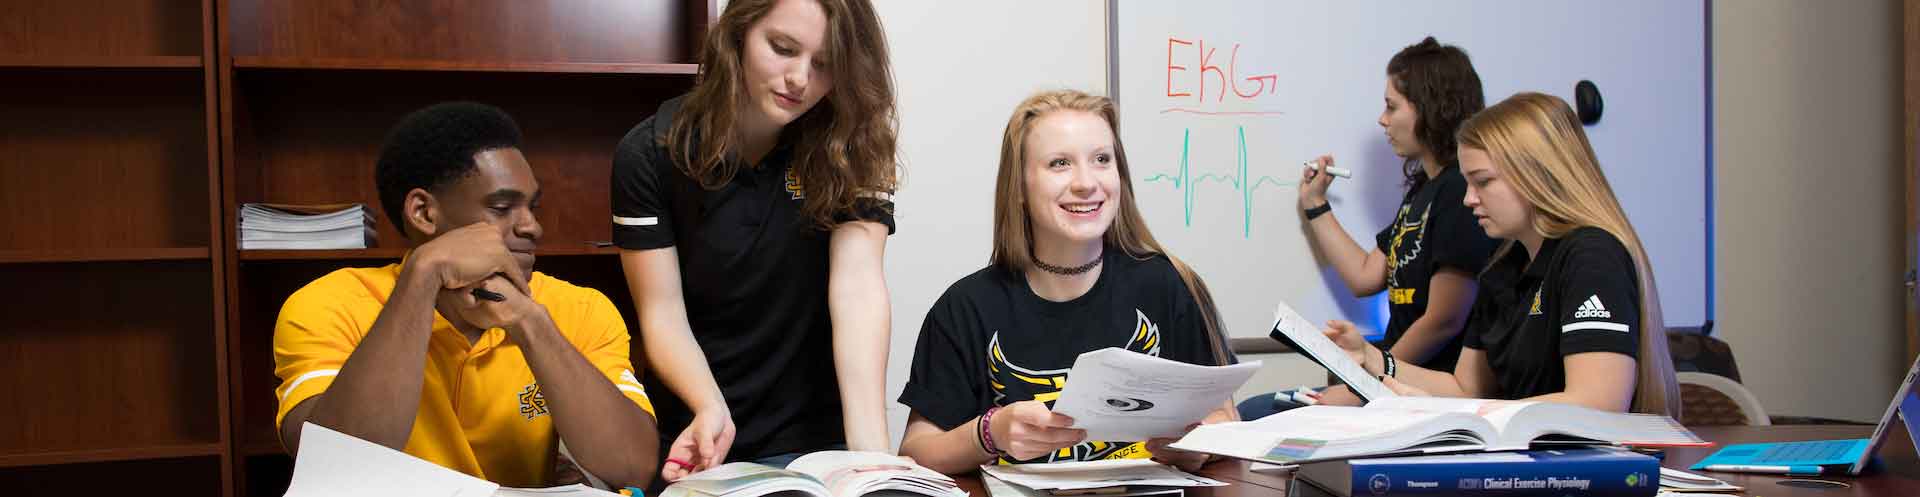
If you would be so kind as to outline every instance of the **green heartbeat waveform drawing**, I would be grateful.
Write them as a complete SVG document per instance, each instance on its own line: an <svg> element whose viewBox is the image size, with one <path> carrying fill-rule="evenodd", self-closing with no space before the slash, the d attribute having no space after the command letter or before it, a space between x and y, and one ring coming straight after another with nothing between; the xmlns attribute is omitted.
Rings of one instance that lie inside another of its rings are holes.
<svg viewBox="0 0 1920 497"><path fill-rule="evenodd" d="M1264 185L1271 185L1279 187L1295 187L1297 182L1278 179L1270 176L1259 176L1252 180L1250 185L1241 179L1249 177L1248 160L1244 127L1238 127L1237 160L1237 174L1227 175L1208 173L1192 176L1190 165L1191 129L1184 129L1178 173L1156 173L1146 178L1144 182L1171 182L1174 188L1182 191L1186 226L1191 227L1194 210L1194 201L1199 184L1210 181L1229 184L1240 193L1243 209L1243 238L1250 238L1254 192Z"/></svg>

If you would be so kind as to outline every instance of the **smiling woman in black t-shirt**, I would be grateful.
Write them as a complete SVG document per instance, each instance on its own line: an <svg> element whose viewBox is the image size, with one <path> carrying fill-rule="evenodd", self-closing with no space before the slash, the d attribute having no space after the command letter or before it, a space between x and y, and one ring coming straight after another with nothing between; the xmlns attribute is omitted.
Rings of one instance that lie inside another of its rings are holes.
<svg viewBox="0 0 1920 497"><path fill-rule="evenodd" d="M989 461L1001 464L1153 457L1179 466L1196 467L1206 457L1162 448L1167 441L1087 441L1067 417L1050 411L1078 354L1111 346L1192 364L1217 365L1232 362L1219 338L1217 313L1203 283L1181 261L1167 254L1148 231L1134 201L1128 164L1117 137L1115 111L1110 99L1071 91L1035 94L1017 107L1005 131L995 199L994 249L989 266L953 284L926 315L901 403L913 408L900 453L944 473L963 473ZM1233 411L1224 405L1206 419L1210 422L1233 419Z"/></svg>
<svg viewBox="0 0 1920 497"><path fill-rule="evenodd" d="M1385 360L1378 349L1366 344L1350 323L1337 322L1326 333L1375 374L1391 376L1386 383L1402 394L1554 401L1605 410L1678 415L1679 399L1652 273L1642 245L1606 180L1574 111L1559 97L1523 92L1489 108L1463 124L1459 133L1461 167L1469 184L1465 202L1489 236L1508 240L1495 255L1496 261L1480 276L1480 293L1472 313L1461 360L1450 373Z"/></svg>

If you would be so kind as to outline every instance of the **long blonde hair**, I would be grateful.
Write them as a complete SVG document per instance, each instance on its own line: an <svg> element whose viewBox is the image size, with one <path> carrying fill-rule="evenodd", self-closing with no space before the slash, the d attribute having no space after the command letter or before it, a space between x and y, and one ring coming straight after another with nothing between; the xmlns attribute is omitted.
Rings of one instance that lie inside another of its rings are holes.
<svg viewBox="0 0 1920 497"><path fill-rule="evenodd" d="M1532 229L1547 239L1561 238L1579 227L1598 227L1625 244L1635 265L1640 293L1640 332L1637 380L1632 406L1634 412L1677 416L1680 411L1679 390L1670 356L1654 274L1642 244L1609 185L1574 110L1559 97L1524 91L1489 107L1464 123L1458 132L1459 146L1486 151L1494 166L1534 210ZM1509 239L1492 258L1498 260L1514 248L1515 243Z"/></svg>
<svg viewBox="0 0 1920 497"><path fill-rule="evenodd" d="M801 208L802 217L821 227L831 226L840 214L860 215L854 206L860 198L891 195L899 184L894 89L886 40L878 16L869 0L816 0L827 16L828 24L823 48L836 86L818 104L782 129L782 136L795 142L793 167L807 193ZM664 141L677 167L707 190L716 190L730 181L743 165L727 160L741 145L733 133L746 106L742 48L747 32L773 9L778 0L731 0L702 39L699 71L696 82Z"/></svg>
<svg viewBox="0 0 1920 497"><path fill-rule="evenodd" d="M1144 260L1156 255L1163 255L1170 261L1193 297L1205 325L1205 336L1217 364L1225 364L1228 358L1216 306L1205 284L1189 266L1166 251L1152 235L1139 211L1132 187L1129 162L1119 138L1118 117L1111 99L1074 90L1056 90L1035 93L1016 107L1005 129L998 170L994 212L993 248L990 263L1020 275L1034 267L1032 222L1023 206L1026 193L1024 150L1025 140L1034 123L1042 116L1058 111L1077 111L1091 113L1104 119L1114 136L1114 155L1120 180L1116 216L1104 235L1104 243L1109 247L1117 248L1136 260Z"/></svg>

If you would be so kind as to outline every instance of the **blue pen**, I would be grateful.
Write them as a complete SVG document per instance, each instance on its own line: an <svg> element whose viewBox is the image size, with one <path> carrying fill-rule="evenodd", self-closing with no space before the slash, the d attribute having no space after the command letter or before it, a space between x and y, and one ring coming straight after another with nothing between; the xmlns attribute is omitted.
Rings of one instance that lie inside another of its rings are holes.
<svg viewBox="0 0 1920 497"><path fill-rule="evenodd" d="M1795 476L1807 476L1820 475L1824 468L1817 465L1756 465L1734 464L1715 464L1706 466L1702 469L1709 471L1753 473L1780 474Z"/></svg>

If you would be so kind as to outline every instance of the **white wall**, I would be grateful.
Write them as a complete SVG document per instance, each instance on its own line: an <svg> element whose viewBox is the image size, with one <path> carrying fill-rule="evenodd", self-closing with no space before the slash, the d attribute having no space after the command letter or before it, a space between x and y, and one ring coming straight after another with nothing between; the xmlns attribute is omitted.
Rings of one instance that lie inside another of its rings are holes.
<svg viewBox="0 0 1920 497"><path fill-rule="evenodd" d="M1715 180L1716 334L1731 344L1745 382L1771 413L1877 420L1903 372L1902 234L1901 7L1897 0L1810 2L1793 0L1714 1L1712 16Z"/></svg>

